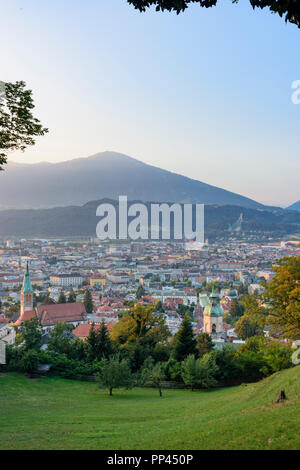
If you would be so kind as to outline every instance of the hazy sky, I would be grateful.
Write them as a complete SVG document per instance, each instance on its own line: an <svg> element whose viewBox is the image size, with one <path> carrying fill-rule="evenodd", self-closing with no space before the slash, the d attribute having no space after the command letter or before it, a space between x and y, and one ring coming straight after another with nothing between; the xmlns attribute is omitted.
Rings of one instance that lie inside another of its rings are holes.
<svg viewBox="0 0 300 470"><path fill-rule="evenodd" d="M288 205L300 199L299 179L300 171L299 145L300 123L300 105L291 103L292 81L300 79L300 29L267 11L253 10L245 0L236 5L224 0L216 7L207 10L194 5L181 15L151 11L141 14L123 0L0 0L1 46L0 80L7 81L25 80L29 88L33 88L37 115L50 130L48 135L39 139L36 146L28 149L24 154L12 153L10 160L29 163L47 160L53 162L86 156L106 150L119 151L146 162L244 195L269 204Z"/></svg>

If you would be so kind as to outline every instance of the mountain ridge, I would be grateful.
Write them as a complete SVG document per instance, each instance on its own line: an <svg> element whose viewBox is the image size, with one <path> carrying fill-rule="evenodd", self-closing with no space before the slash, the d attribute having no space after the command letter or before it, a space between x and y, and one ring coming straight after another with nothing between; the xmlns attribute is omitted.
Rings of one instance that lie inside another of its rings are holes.
<svg viewBox="0 0 300 470"><path fill-rule="evenodd" d="M145 163L130 156L116 152L105 151L101 153L97 153L85 158L83 157L56 163L44 162L32 164L27 164L10 162L6 170L0 174L0 203L3 209L24 208L46 208L73 205L80 205L93 200L98 200L106 197L115 199L120 195L127 195L129 200L153 201L157 202L164 201L187 203L224 204L239 205L243 207L264 208L265 206L251 199L233 192Z"/></svg>
<svg viewBox="0 0 300 470"><path fill-rule="evenodd" d="M12 236L19 238L27 237L42 238L65 237L96 237L96 225L100 220L96 213L97 206L103 203L111 203L118 211L118 201L106 198L101 200L90 201L81 206L73 205L69 206L44 209L17 209L0 211L0 237ZM243 220L241 232L250 234L259 233L282 237L300 232L300 212L281 209L272 210L251 208L243 208L239 206L210 204L205 206L205 238L214 239L219 236L224 237L231 236L231 232L227 229L239 218L241 211L243 212ZM139 200L128 200L128 207L132 204L142 202ZM149 215L151 202L146 202ZM173 226L171 220L171 231Z"/></svg>
<svg viewBox="0 0 300 470"><path fill-rule="evenodd" d="M289 210L293 210L300 211L300 200L298 201L297 201L291 205L286 208Z"/></svg>

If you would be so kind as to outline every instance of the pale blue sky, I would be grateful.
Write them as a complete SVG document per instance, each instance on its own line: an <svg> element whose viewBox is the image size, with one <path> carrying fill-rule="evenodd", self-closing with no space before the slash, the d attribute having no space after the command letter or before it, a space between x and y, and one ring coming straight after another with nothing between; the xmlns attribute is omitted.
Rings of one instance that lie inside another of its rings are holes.
<svg viewBox="0 0 300 470"><path fill-rule="evenodd" d="M36 146L27 150L24 154L14 153L9 158L18 162L57 161L86 156L106 150L119 151L151 164L248 196L264 203L286 205L300 199L299 181L300 169L299 146L300 106L291 102L291 82L300 79L300 30L267 11L253 11L246 0L235 6L228 0L224 0L215 8L203 9L196 5L191 7L182 15L157 13L153 10L141 15L123 0L0 0L1 28L1 57L0 80L6 81L25 80L34 93L37 106L36 113L50 129L49 135L39 139Z"/></svg>

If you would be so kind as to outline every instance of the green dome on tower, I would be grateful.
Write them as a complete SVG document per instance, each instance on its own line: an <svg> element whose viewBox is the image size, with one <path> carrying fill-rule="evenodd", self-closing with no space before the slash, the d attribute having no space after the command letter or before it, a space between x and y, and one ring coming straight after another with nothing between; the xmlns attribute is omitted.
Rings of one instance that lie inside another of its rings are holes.
<svg viewBox="0 0 300 470"><path fill-rule="evenodd" d="M220 304L220 300L217 294L213 290L209 298L210 301L208 307L207 305L204 309L203 315L206 316L217 317L221 317L223 316L223 312L222 308Z"/></svg>

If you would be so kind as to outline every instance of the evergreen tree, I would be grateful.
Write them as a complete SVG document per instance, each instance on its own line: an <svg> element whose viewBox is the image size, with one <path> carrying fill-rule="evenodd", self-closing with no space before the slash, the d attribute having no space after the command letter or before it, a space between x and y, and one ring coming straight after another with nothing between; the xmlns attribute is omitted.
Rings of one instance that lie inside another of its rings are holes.
<svg viewBox="0 0 300 470"><path fill-rule="evenodd" d="M197 348L199 352L199 357L202 358L205 354L209 352L214 348L214 344L209 334L202 332L204 333L200 333L197 338Z"/></svg>
<svg viewBox="0 0 300 470"><path fill-rule="evenodd" d="M74 291L73 290L72 288L69 292L68 297L68 303L75 303L76 301L76 295Z"/></svg>
<svg viewBox="0 0 300 470"><path fill-rule="evenodd" d="M113 351L113 347L112 342L110 338L108 330L105 324L104 319L101 323L100 327L97 332L96 336L97 342L96 347L97 359L109 358Z"/></svg>
<svg viewBox="0 0 300 470"><path fill-rule="evenodd" d="M93 312L93 304L92 295L89 289L87 289L85 290L84 299L84 305L87 313L90 314Z"/></svg>
<svg viewBox="0 0 300 470"><path fill-rule="evenodd" d="M191 322L189 317L186 313L176 337L173 352L173 356L175 360L179 361L183 361L189 354L196 355L197 353L196 344L196 340L194 335Z"/></svg>
<svg viewBox="0 0 300 470"><path fill-rule="evenodd" d="M89 334L86 341L88 353L88 357L90 361L92 361L97 358L97 345L98 341L97 336L97 331L96 331L94 323L92 323Z"/></svg>
<svg viewBox="0 0 300 470"><path fill-rule="evenodd" d="M62 304L66 303L66 297L64 291L61 291L58 299L58 304Z"/></svg>

